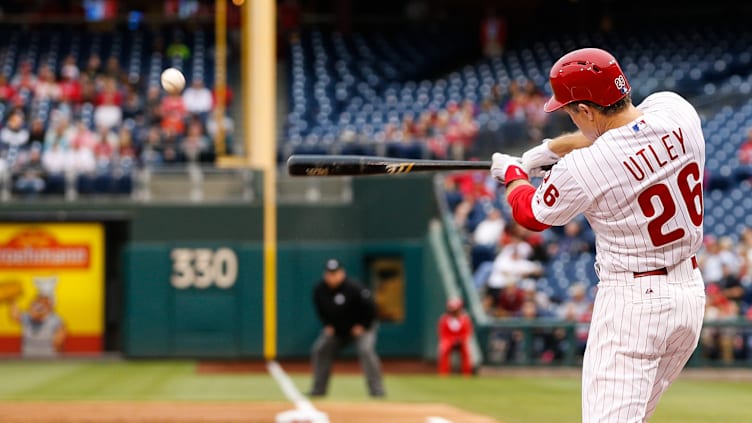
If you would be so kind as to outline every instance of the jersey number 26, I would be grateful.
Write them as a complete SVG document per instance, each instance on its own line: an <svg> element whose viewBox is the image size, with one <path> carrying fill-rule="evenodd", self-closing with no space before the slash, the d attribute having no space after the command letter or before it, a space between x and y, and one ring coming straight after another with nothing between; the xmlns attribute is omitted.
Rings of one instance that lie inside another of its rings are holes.
<svg viewBox="0 0 752 423"><path fill-rule="evenodd" d="M677 203L671 193L667 184L659 183L649 187L638 196L638 202L643 213L650 220L647 227L650 238L654 246L662 246L683 238L686 232L683 228L679 227L667 232L663 232L663 226L677 214ZM692 224L698 228L703 224L703 191L699 165L695 162L691 162L678 173L676 182L681 194L681 199ZM663 210L659 215L652 202L653 198L657 198Z"/></svg>

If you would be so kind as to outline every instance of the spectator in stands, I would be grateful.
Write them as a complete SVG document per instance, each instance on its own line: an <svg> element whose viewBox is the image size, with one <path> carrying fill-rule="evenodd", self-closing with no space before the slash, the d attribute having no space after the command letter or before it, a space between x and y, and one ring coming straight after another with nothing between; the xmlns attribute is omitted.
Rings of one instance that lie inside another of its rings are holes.
<svg viewBox="0 0 752 423"><path fill-rule="evenodd" d="M743 259L739 252L735 250L733 240L728 236L721 236L717 243L718 247L718 255L721 268L721 276L715 281L711 283L717 286L721 295L734 304L736 310L741 310L741 303L746 293L741 281L740 272L743 266Z"/></svg>
<svg viewBox="0 0 752 423"><path fill-rule="evenodd" d="M59 85L60 94L59 99L62 102L70 103L73 105L77 105L81 103L83 98L82 85L79 79L80 72L74 63L64 65L61 71L61 79Z"/></svg>
<svg viewBox="0 0 752 423"><path fill-rule="evenodd" d="M463 198L462 194L459 189L458 184L456 179L450 175L447 175L443 180L443 184L444 188L443 190L447 203L450 212L454 213L457 206L462 202Z"/></svg>
<svg viewBox="0 0 752 423"><path fill-rule="evenodd" d="M204 121L206 120L213 106L213 99L211 91L205 86L202 78L195 76L190 86L184 90L182 95L183 103L188 113L197 115Z"/></svg>
<svg viewBox="0 0 752 423"><path fill-rule="evenodd" d="M127 75L121 67L119 59L115 56L109 56L105 64L104 73L104 77L113 79L118 84L127 83Z"/></svg>
<svg viewBox="0 0 752 423"><path fill-rule="evenodd" d="M75 129L71 128L69 125L69 120L66 116L59 115L54 121L50 123L50 126L47 130L44 136L44 147L46 151L53 143L57 143L62 150L67 150L73 137Z"/></svg>
<svg viewBox="0 0 752 423"><path fill-rule="evenodd" d="M557 316L562 319L572 322L576 322L575 333L578 345L578 350L580 354L584 353L594 302L587 296L587 284L584 282L576 282L568 288L568 298L558 307Z"/></svg>
<svg viewBox="0 0 752 423"><path fill-rule="evenodd" d="M132 161L136 160L137 154L137 147L134 142L132 129L124 124L119 130L118 135L118 144L116 149L115 156L121 161L125 159Z"/></svg>
<svg viewBox="0 0 752 423"><path fill-rule="evenodd" d="M42 147L40 143L34 143L28 150L27 154L21 156L16 162L12 169L13 179L13 188L16 193L27 195L33 195L41 193L45 187L45 170L42 164Z"/></svg>
<svg viewBox="0 0 752 423"><path fill-rule="evenodd" d="M475 230L477 226L485 217L491 205L489 200L479 195L475 192L471 192L463 195L463 200L455 210L455 223L461 231L463 238L468 239Z"/></svg>
<svg viewBox="0 0 752 423"><path fill-rule="evenodd" d="M122 96L118 89L117 82L113 77L108 77L103 80L103 88L98 94L95 101L94 120L95 127L100 128L108 129L118 126L122 123L123 114L122 105Z"/></svg>
<svg viewBox="0 0 752 423"><path fill-rule="evenodd" d="M29 143L39 142L44 144L46 134L45 125L45 121L37 116L32 121L29 130Z"/></svg>
<svg viewBox="0 0 752 423"><path fill-rule="evenodd" d="M92 131L89 128L83 121L77 121L73 130L71 134L70 140L70 144L77 144L84 148L92 150L97 142L96 134ZM66 149L69 147L66 145L62 148Z"/></svg>
<svg viewBox="0 0 752 423"><path fill-rule="evenodd" d="M87 60L86 64L84 68L83 73L89 76L92 80L96 80L101 76L102 72L102 65L101 58L97 53L92 53Z"/></svg>
<svg viewBox="0 0 752 423"><path fill-rule="evenodd" d="M747 137L741 145L738 151L738 156L740 164L745 165L752 165L752 127L748 129Z"/></svg>
<svg viewBox="0 0 752 423"><path fill-rule="evenodd" d="M146 122L148 125L161 123L160 122L163 115L162 110L162 98L160 88L158 85L150 85L147 89L144 108L145 110Z"/></svg>
<svg viewBox="0 0 752 423"><path fill-rule="evenodd" d="M179 112L174 110L163 115L161 122L161 127L166 140L170 140L175 139L176 142L185 132L185 120Z"/></svg>
<svg viewBox="0 0 752 423"><path fill-rule="evenodd" d="M60 87L56 80L54 71L50 66L44 65L39 69L39 76L33 90L35 100L44 100L57 101L61 94Z"/></svg>
<svg viewBox="0 0 752 423"><path fill-rule="evenodd" d="M464 101L460 109L455 112L455 117L450 125L447 134L447 140L452 151L452 157L458 160L462 160L466 159L466 153L472 146L480 128L475 120L475 107L473 103L469 101Z"/></svg>
<svg viewBox="0 0 752 423"><path fill-rule="evenodd" d="M297 36L300 28L300 24L302 16L301 6L298 0L283 0L278 4L277 25L280 44L280 53L286 52L285 48L293 36Z"/></svg>
<svg viewBox="0 0 752 423"><path fill-rule="evenodd" d="M0 102L6 104L10 103L15 100L16 95L16 91L12 84L8 80L4 73L0 73Z"/></svg>
<svg viewBox="0 0 752 423"><path fill-rule="evenodd" d="M507 40L507 24L505 19L499 15L493 7L488 7L485 12L485 16L481 24L481 46L484 56L493 58L501 56L504 50Z"/></svg>
<svg viewBox="0 0 752 423"><path fill-rule="evenodd" d="M489 315L499 318L519 317L525 298L524 292L513 279L509 278L502 279L500 285L495 285L490 276L483 303L484 308Z"/></svg>
<svg viewBox="0 0 752 423"><path fill-rule="evenodd" d="M167 58L177 58L183 60L187 60L191 55L191 51L187 44L185 43L184 38L182 31L174 31L171 43L167 47L166 52Z"/></svg>
<svg viewBox="0 0 752 423"><path fill-rule="evenodd" d="M702 329L701 338L704 352L709 359L717 360L719 359L726 363L733 363L733 341L735 334L734 328L709 326ZM718 284L713 283L707 286L706 295L707 293L705 319L709 321L728 320L735 320L739 315L739 311L735 303L726 298Z"/></svg>
<svg viewBox="0 0 752 423"><path fill-rule="evenodd" d="M594 241L593 237L585 233L583 227L583 223L579 220L572 220L564 226L562 235L553 242L548 243L547 248L549 256L554 257L564 254L571 256L575 256L582 253L594 251Z"/></svg>
<svg viewBox="0 0 752 423"><path fill-rule="evenodd" d="M161 165L164 161L162 147L161 131L159 127L153 126L148 129L145 140L143 142L143 146L139 155L139 159L143 166L150 167Z"/></svg>
<svg viewBox="0 0 752 423"><path fill-rule="evenodd" d="M178 164L184 162L185 160L181 150L178 135L173 131L163 129L161 140L160 149L162 156L162 160L164 164Z"/></svg>
<svg viewBox="0 0 752 423"><path fill-rule="evenodd" d="M499 83L495 83L491 88L489 99L491 106L500 109L504 106L506 102L508 97L508 93L504 89Z"/></svg>
<svg viewBox="0 0 752 423"><path fill-rule="evenodd" d="M162 120L174 114L175 119L184 120L188 117L186 107L182 97L180 94L169 94L162 97L160 105Z"/></svg>
<svg viewBox="0 0 752 423"><path fill-rule="evenodd" d="M98 93L96 83L94 79L90 77L90 75L86 73L82 73L79 80L81 87L81 103L88 103L93 104L97 101L97 97Z"/></svg>
<svg viewBox="0 0 752 423"><path fill-rule="evenodd" d="M472 271L475 272L483 262L495 260L497 251L505 225L505 221L500 210L492 206L486 215L475 228L472 234L470 249Z"/></svg>
<svg viewBox="0 0 752 423"><path fill-rule="evenodd" d="M451 356L454 351L459 352L461 365L461 371L463 375L471 375L473 371L472 361L470 353L470 340L473 330L473 323L468 314L464 311L463 302L460 298L452 298L447 301L445 312L440 316L438 324L438 371L440 375L447 375L451 373Z"/></svg>
<svg viewBox="0 0 752 423"><path fill-rule="evenodd" d="M504 111L509 118L516 121L524 122L526 118L525 114L526 110L525 106L526 94L517 80L512 80L508 87L508 100L504 105Z"/></svg>
<svg viewBox="0 0 752 423"><path fill-rule="evenodd" d="M550 115L544 111L543 105L547 99L543 92L536 85L533 80L528 79L525 83L523 90L524 100L524 113L528 128L529 139L536 141L543 139L543 135L544 129L550 118Z"/></svg>
<svg viewBox="0 0 752 423"><path fill-rule="evenodd" d="M33 72L33 63L29 60L23 60L18 71L11 80L11 84L16 92L25 91L33 93L37 78Z"/></svg>
<svg viewBox="0 0 752 423"><path fill-rule="evenodd" d="M529 359L536 359L543 363L550 363L556 359L561 359L564 355L561 345L563 338L558 330L549 328L528 328L531 332L531 336L526 338L523 330L514 330L512 333L512 342L511 344L514 349L513 355L517 357L524 357L532 352L532 357L526 357ZM535 300L529 298L525 298L521 308L519 317L529 321L536 320L540 318L547 317L545 311L541 309ZM528 346L527 342L533 344Z"/></svg>
<svg viewBox="0 0 752 423"><path fill-rule="evenodd" d="M233 152L234 132L235 127L234 124L234 120L228 115L220 116L218 111L207 118L206 123L206 131L212 143L216 143L218 136L217 132L218 130L217 117L219 117L219 121L224 125L225 143L225 149L227 153Z"/></svg>
<svg viewBox="0 0 752 423"><path fill-rule="evenodd" d="M745 289L737 272L733 271L731 266L724 264L723 269L723 276L717 284L721 291L721 293L725 298L734 303L737 309L741 311L741 302L745 295Z"/></svg>
<svg viewBox="0 0 752 423"><path fill-rule="evenodd" d="M525 295L518 285L524 279L540 276L543 271L541 264L530 259L533 253L533 248L519 236L519 232L514 230L514 225L510 225L505 232L508 236L508 240L504 244L494 261L493 268L488 279L484 301L487 310L496 315L502 317L517 314Z"/></svg>
<svg viewBox="0 0 752 423"><path fill-rule="evenodd" d="M78 80L80 75L80 70L77 64L76 58L73 54L68 54L64 60L61 69L61 79L67 78L73 80Z"/></svg>
<svg viewBox="0 0 752 423"><path fill-rule="evenodd" d="M495 190L487 185L487 176L484 172L472 171L468 171L466 172L459 173L454 176L457 182L459 189L464 197L474 197L480 201L493 200L495 197Z"/></svg>
<svg viewBox="0 0 752 423"><path fill-rule="evenodd" d="M225 85L224 96L224 104L225 108L229 108L232 104L234 97L234 93L230 85ZM212 90L213 104L216 106L219 102L219 96L216 84L215 84Z"/></svg>
<svg viewBox="0 0 752 423"><path fill-rule="evenodd" d="M719 255L724 266L728 268L729 272L737 276L741 266L741 258L735 248L735 242L729 235L723 235L718 240Z"/></svg>
<svg viewBox="0 0 752 423"><path fill-rule="evenodd" d="M96 170L96 160L92 149L87 148L73 142L71 151L68 154L67 170L80 177L81 178L90 178Z"/></svg>
<svg viewBox="0 0 752 423"><path fill-rule="evenodd" d="M0 153L12 154L12 150L24 149L28 147L27 144L29 140L30 136L28 129L25 128L24 115L21 111L16 110L11 112L6 122L6 125L0 131Z"/></svg>
<svg viewBox="0 0 752 423"><path fill-rule="evenodd" d="M492 207L484 219L477 225L473 234L473 242L475 245L488 246L495 248L499 245L506 223L501 212L498 208Z"/></svg>
<svg viewBox="0 0 752 423"><path fill-rule="evenodd" d="M703 242L703 247L697 254L698 265L701 270L706 286L712 284L717 284L723 276L723 260L720 254L720 247L716 239L713 235L705 235Z"/></svg>
<svg viewBox="0 0 752 423"><path fill-rule="evenodd" d="M752 228L748 227L744 227L740 236L739 254L741 261L741 266L739 274L742 281L743 285L750 287L750 294L752 294ZM752 305L752 301L750 301L750 305Z"/></svg>
<svg viewBox="0 0 752 423"><path fill-rule="evenodd" d="M182 142L181 146L182 154L188 162L210 161L205 159L210 156L213 149L209 139L204 133L204 130L200 120L196 119L192 119L188 126L187 133Z"/></svg>
<svg viewBox="0 0 752 423"><path fill-rule="evenodd" d="M115 148L117 148L119 141L116 133L112 130L105 127L99 127L96 135L97 141L92 150L96 164L101 168L109 166L112 162Z"/></svg>
<svg viewBox="0 0 752 423"><path fill-rule="evenodd" d="M415 121L413 113L407 112L404 116L401 123L401 131L403 135L403 142L410 143L416 141L417 130Z"/></svg>
<svg viewBox="0 0 752 423"><path fill-rule="evenodd" d="M122 106L123 114L123 120L135 120L145 112L145 103L143 98L139 92L137 86L133 84L127 84L125 88L125 94Z"/></svg>
<svg viewBox="0 0 752 423"><path fill-rule="evenodd" d="M531 301L535 303L537 312L539 317L552 317L554 312L553 309L553 304L548 294L542 290L538 289L537 283L534 279L528 278L521 281L520 286L523 292L525 301Z"/></svg>
<svg viewBox="0 0 752 423"><path fill-rule="evenodd" d="M63 179L64 175L70 164L70 160L68 152L61 144L59 140L54 140L51 145L45 147L42 157L42 162L46 175Z"/></svg>

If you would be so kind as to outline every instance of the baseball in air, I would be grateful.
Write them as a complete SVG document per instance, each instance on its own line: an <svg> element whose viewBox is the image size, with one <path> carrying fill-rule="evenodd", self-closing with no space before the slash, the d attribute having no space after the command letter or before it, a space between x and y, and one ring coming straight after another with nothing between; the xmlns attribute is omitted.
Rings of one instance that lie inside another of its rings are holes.
<svg viewBox="0 0 752 423"><path fill-rule="evenodd" d="M173 67L164 70L161 75L161 84L165 91L171 94L175 94L180 93L183 89L185 85L185 77L181 71Z"/></svg>

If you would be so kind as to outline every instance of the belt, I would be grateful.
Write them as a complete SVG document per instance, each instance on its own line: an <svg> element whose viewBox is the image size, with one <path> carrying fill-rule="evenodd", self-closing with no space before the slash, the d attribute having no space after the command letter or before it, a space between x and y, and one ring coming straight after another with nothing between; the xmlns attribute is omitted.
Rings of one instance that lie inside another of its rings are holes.
<svg viewBox="0 0 752 423"><path fill-rule="evenodd" d="M666 267L663 267L658 269L648 271L640 272L634 272L632 277L637 278L651 276L663 275L667 275L668 271ZM698 266L696 256L692 256L691 259L693 269L697 269Z"/></svg>

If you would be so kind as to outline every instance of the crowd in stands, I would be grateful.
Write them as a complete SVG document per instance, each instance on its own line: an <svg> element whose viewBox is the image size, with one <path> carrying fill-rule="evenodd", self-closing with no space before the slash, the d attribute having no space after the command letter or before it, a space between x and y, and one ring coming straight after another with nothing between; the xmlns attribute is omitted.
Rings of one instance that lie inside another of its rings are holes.
<svg viewBox="0 0 752 423"><path fill-rule="evenodd" d="M76 56L68 55L57 70L40 60L36 70L31 60L21 60L16 73L0 74L0 140L0 175L12 192L20 194L62 193L67 183L73 183L80 193L127 193L132 189L131 174L138 167L188 163L213 163L215 154L213 138L217 127L213 114L216 94L204 83L201 75L195 75L189 86L180 94L168 94L157 85L127 74L115 56L103 58L93 53L80 67ZM173 42L166 49L177 55L191 54ZM233 133L230 121L227 134Z"/></svg>
<svg viewBox="0 0 752 423"><path fill-rule="evenodd" d="M483 171L471 171L446 175L444 190L453 221L462 239L473 274L476 289L487 314L494 319L557 319L573 323L578 353L583 353L598 280L593 272L593 280L569 280L567 288L553 292L542 288L541 280L557 261L571 266L571 258L580 256L595 257L595 239L587 221L582 218L540 233L528 231L514 222L508 206L501 198L503 191L488 173ZM747 227L738 237L706 235L704 245L696 256L707 287L707 321L738 319L752 320L752 227ZM709 326L705 328L701 341L706 358L726 362L737 360L752 360L752 331ZM562 330L537 330L533 350L537 358L545 362L561 358L569 340ZM507 337L494 341L506 350L506 360L514 360L514 355L521 353L522 332L510 331Z"/></svg>
<svg viewBox="0 0 752 423"><path fill-rule="evenodd" d="M417 114L408 112L400 119L394 116L384 127L383 132L375 136L376 140L392 146L405 146L420 145L420 155L438 159L466 160L470 157L474 142L481 129L479 116L504 116L505 121L519 122L525 125L527 133L525 138L530 141L542 139L544 129L549 120L549 115L543 112L542 106L545 101L544 93L531 80L519 81L514 80L506 88L497 83L489 89L489 94L477 102L467 99L458 102L449 100L445 107L427 109ZM386 153L390 156L410 156L400 152L398 147Z"/></svg>

